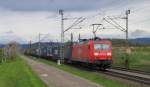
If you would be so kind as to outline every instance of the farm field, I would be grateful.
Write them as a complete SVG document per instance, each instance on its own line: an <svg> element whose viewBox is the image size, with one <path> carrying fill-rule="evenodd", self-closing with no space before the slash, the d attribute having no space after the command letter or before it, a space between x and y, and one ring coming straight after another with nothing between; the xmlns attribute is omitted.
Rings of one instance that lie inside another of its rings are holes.
<svg viewBox="0 0 150 87"><path fill-rule="evenodd" d="M12 61L10 61L3 63L0 64L0 87L46 87L46 86L36 75L26 63L24 60L19 57L16 57L16 59Z"/></svg>
<svg viewBox="0 0 150 87"><path fill-rule="evenodd" d="M131 47L131 53L128 58L129 58L129 64L130 62L129 67L130 69L134 69L139 70L146 71L150 72L150 47ZM117 47L115 48L113 48L113 66L121 67L125 67L125 62L124 62L126 58L125 51L123 49L125 48Z"/></svg>

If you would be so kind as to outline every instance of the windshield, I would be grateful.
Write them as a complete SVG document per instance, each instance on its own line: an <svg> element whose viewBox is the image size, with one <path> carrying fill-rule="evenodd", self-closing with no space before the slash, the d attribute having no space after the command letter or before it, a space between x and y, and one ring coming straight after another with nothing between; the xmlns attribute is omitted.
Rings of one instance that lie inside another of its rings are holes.
<svg viewBox="0 0 150 87"><path fill-rule="evenodd" d="M95 44L94 47L95 50L109 50L109 46L110 48L109 44Z"/></svg>

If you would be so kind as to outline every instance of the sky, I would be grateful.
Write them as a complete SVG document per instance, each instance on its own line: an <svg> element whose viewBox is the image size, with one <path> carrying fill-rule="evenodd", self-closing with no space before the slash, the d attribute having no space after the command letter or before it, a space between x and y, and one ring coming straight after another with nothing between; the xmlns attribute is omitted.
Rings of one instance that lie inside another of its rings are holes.
<svg viewBox="0 0 150 87"><path fill-rule="evenodd" d="M0 0L0 43L7 43L11 41L16 41L20 43L28 43L31 39L33 43L34 42L38 41L38 34L41 33L41 39L44 41L60 41L61 24L59 12L58 13L59 9L63 9L64 11L64 16L65 18L69 18L68 20L64 20L64 28L67 29L73 22L77 20L76 18L82 17L86 19L85 20L65 33L65 41L69 40L70 38L70 33L73 33L74 37L74 40L78 40L77 39L80 32L81 38L88 38L93 37L92 31L92 27L91 25L96 23L100 24L104 24L102 25L107 28L112 28L110 29L106 29L98 30L96 34L100 37L105 38L125 38L125 33L115 28L102 19L105 18L108 20L108 17L112 17L114 21L115 21L124 28L125 28L125 19L121 19L126 16L125 15L125 11L129 9L132 11L129 15L129 38L150 37L150 4L150 0ZM81 29L77 28L81 27ZM110 18L109 21L111 21Z"/></svg>

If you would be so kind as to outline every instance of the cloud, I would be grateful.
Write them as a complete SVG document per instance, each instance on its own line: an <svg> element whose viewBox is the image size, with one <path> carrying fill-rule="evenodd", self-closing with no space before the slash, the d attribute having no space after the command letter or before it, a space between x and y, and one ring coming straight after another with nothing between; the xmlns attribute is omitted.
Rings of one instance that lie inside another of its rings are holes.
<svg viewBox="0 0 150 87"><path fill-rule="evenodd" d="M37 41L38 39L39 38L34 38L40 33L45 34L49 33L56 37L59 37L56 39L59 39L60 29L60 21L56 21L54 17L54 13L48 12L18 12L9 11L5 12L4 11L1 15L0 13L0 34L5 34L5 38L6 37L8 36L6 34L10 35L8 37L13 34L14 35L18 36L23 39L32 40ZM24 40L23 42L25 42Z"/></svg>
<svg viewBox="0 0 150 87"><path fill-rule="evenodd" d="M10 31L6 31L5 34L13 34L14 33L11 29Z"/></svg>
<svg viewBox="0 0 150 87"><path fill-rule="evenodd" d="M0 6L3 8L9 9L15 11L57 11L59 9L63 9L69 11L80 11L97 10L103 8L105 8L111 6L119 6L127 4L129 0L123 0L125 1L119 0L91 0L1 0L0 2Z"/></svg>
<svg viewBox="0 0 150 87"><path fill-rule="evenodd" d="M150 32L144 31L146 30L140 30L139 29L135 30L135 31L131 33L131 37L137 38L138 37L150 37Z"/></svg>
<svg viewBox="0 0 150 87"><path fill-rule="evenodd" d="M82 28L81 30L77 30L73 29L65 33L65 38L70 39L70 33L73 32L74 34L74 38L77 39L78 37L79 32L83 38L88 38L93 36L92 32L92 28L91 24L96 23L102 23L101 20L104 16L109 16L118 15L125 16L125 10L130 9L131 9L131 13L129 16L129 34L131 31L131 37L144 36L149 36L147 32L150 32L149 27L150 27L149 22L150 24L150 21L144 21L149 18L150 12L150 8L147 6L150 6L150 1L148 0L0 0L0 29L1 35L3 31L6 34L2 37L7 37L7 39L11 37L10 33L11 34L14 34L14 39L17 39L21 42L25 42L27 40L32 40L37 41L38 39L37 37L39 32L40 33L45 34L49 33L56 38L54 38L50 36L50 38L60 40L60 30L61 32L60 25L60 16L58 13L58 9L62 9L65 11L64 16L65 17L69 18L76 17L85 17L87 18L84 22L80 24ZM114 29L116 30L105 30L99 31L98 30L97 35L101 37L116 38L114 37L121 38L125 38L125 33L120 31L121 30ZM65 29L71 25L75 20L65 20L64 24ZM125 20L120 20L116 21L125 28ZM145 32L142 32L136 31L136 29L143 31ZM21 41L22 37L23 41ZM7 36L8 33L8 38Z"/></svg>
<svg viewBox="0 0 150 87"><path fill-rule="evenodd" d="M13 31L9 30L11 31L8 31L0 35L1 40L0 38L0 44L6 44L13 41L23 44L21 43L27 43L26 39L22 38L23 37L17 36Z"/></svg>

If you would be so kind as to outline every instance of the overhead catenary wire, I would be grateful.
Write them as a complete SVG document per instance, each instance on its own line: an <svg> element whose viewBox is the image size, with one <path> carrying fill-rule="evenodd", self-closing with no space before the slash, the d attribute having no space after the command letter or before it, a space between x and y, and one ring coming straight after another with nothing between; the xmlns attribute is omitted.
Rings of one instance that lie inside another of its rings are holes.
<svg viewBox="0 0 150 87"><path fill-rule="evenodd" d="M65 30L63 31L66 32L67 31L75 26L77 26L77 25L85 20L85 18L81 17L79 18L69 27Z"/></svg>
<svg viewBox="0 0 150 87"><path fill-rule="evenodd" d="M122 30L120 31L125 31L121 29L117 26L104 18L103 19L103 20L112 25L116 28Z"/></svg>
<svg viewBox="0 0 150 87"><path fill-rule="evenodd" d="M111 18L108 16L107 16L109 19L119 27L120 27L121 32L122 31L125 31L127 29L124 28Z"/></svg>

